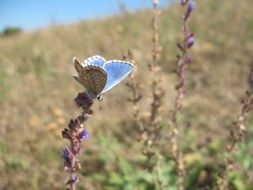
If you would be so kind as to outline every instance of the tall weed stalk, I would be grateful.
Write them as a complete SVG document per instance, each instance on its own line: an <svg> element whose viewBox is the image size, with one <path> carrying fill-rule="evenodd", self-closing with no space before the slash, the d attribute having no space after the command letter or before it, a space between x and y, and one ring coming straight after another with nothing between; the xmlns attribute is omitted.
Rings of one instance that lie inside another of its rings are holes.
<svg viewBox="0 0 253 190"><path fill-rule="evenodd" d="M70 144L70 145L65 147L63 150L62 158L64 159L64 171L68 173L69 173L69 178L66 183L67 186L69 186L68 190L75 190L76 186L79 181L79 179L77 175L81 168L81 165L78 157L81 151L81 140L87 139L89 135L88 131L84 128L84 123L93 113L92 109L91 108L93 104L93 100L87 93L83 92L78 94L78 95L74 100L77 106L77 107L82 109L82 113L76 118L75 119L71 119L69 123L68 128L64 128L62 132L62 137L69 140ZM75 62L76 63L80 65L80 62L75 58L74 57L73 62L74 66L76 66Z"/></svg>
<svg viewBox="0 0 253 190"><path fill-rule="evenodd" d="M178 48L179 48L180 54L178 54L178 59L177 63L178 69L177 68L178 83L175 88L177 92L176 96L174 100L174 108L170 117L170 128L172 133L170 139L172 147L172 155L174 159L176 167L177 177L178 175L177 185L179 190L184 190L184 178L186 173L183 158L183 153L179 150L178 146L177 137L179 132L178 127L179 127L178 120L178 116L182 109L183 105L183 101L185 94L185 74L187 66L191 63L192 57L188 54L188 50L193 47L195 41L193 32L190 29L188 25L190 17L195 8L195 1L181 0L181 4L183 15L182 14L183 32L183 41L177 44Z"/></svg>

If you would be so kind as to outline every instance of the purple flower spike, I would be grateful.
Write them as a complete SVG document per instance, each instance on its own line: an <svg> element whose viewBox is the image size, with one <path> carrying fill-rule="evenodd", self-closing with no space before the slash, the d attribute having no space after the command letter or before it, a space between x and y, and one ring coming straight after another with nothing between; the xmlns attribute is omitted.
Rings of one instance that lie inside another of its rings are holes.
<svg viewBox="0 0 253 190"><path fill-rule="evenodd" d="M69 128L70 129L74 130L76 127L80 126L80 123L78 119L73 119L75 120L71 119L69 125L68 124Z"/></svg>
<svg viewBox="0 0 253 190"><path fill-rule="evenodd" d="M188 3L187 8L184 16L184 20L186 20L190 17L191 13L195 10L196 6L196 2L195 2L192 0Z"/></svg>
<svg viewBox="0 0 253 190"><path fill-rule="evenodd" d="M195 41L194 35L192 34L191 34L186 38L185 42L184 47L185 45L185 48L189 49L190 48L194 45Z"/></svg>
<svg viewBox="0 0 253 190"><path fill-rule="evenodd" d="M66 161L69 159L71 154L69 149L67 148L69 147L65 147L63 150L62 158Z"/></svg>
<svg viewBox="0 0 253 190"><path fill-rule="evenodd" d="M72 154L76 154L75 155L80 153L81 147L81 141L76 139L72 142L71 151L74 153Z"/></svg>
<svg viewBox="0 0 253 190"><path fill-rule="evenodd" d="M189 1L187 0L180 0L180 4L183 6L184 5Z"/></svg>
<svg viewBox="0 0 253 190"><path fill-rule="evenodd" d="M75 174L81 169L81 165L79 160L78 157L80 153L81 149L81 141L82 139L86 139L90 136L87 130L83 128L84 123L92 114L93 116L93 112L91 108L93 104L94 97L90 94L87 92L82 92L77 94L77 96L74 100L74 101L77 106L77 107L82 109L82 113L77 117L75 119L71 119L69 122L68 127L63 129L62 132L62 137L69 140L70 145L65 147L62 151L62 157L64 160L64 171L69 173L70 175L66 184L70 187L66 189L68 190L72 190L76 189L76 186L79 181L78 177ZM80 74L79 71L83 69L83 67L79 61L75 58L73 60L75 68L78 74Z"/></svg>
<svg viewBox="0 0 253 190"><path fill-rule="evenodd" d="M91 107L93 103L93 100L87 93L83 92L84 93L79 93L77 97L75 99L76 105L79 107Z"/></svg>
<svg viewBox="0 0 253 190"><path fill-rule="evenodd" d="M188 55L185 57L185 61L188 63L192 62L193 59L192 56Z"/></svg>
<svg viewBox="0 0 253 190"><path fill-rule="evenodd" d="M62 137L67 139L71 140L72 136L70 130L65 128L62 132Z"/></svg>
<svg viewBox="0 0 253 190"><path fill-rule="evenodd" d="M62 158L63 158L65 162L64 163L64 170L67 171L71 170L72 161L71 161L73 156L71 152L68 147L65 147L63 150Z"/></svg>
<svg viewBox="0 0 253 190"><path fill-rule="evenodd" d="M78 177L76 176L72 176L72 178L71 178L74 184L75 183L78 181Z"/></svg>
<svg viewBox="0 0 253 190"><path fill-rule="evenodd" d="M78 179L79 180L77 176L73 175L71 178L71 179L68 180L66 184L66 185L78 183Z"/></svg>
<svg viewBox="0 0 253 190"><path fill-rule="evenodd" d="M188 3L187 11L190 12L194 11L196 7L196 2L192 0Z"/></svg>
<svg viewBox="0 0 253 190"><path fill-rule="evenodd" d="M89 135L89 132L85 129L83 129L79 135L80 138L84 140L88 139Z"/></svg>

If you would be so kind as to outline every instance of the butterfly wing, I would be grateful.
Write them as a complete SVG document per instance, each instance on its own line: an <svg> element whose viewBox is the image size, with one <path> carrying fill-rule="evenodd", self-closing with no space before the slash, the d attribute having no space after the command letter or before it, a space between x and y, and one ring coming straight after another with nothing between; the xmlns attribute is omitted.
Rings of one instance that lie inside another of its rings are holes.
<svg viewBox="0 0 253 190"><path fill-rule="evenodd" d="M77 72L78 76L74 76L75 79L81 84L95 97L101 93L105 86L107 80L107 76L106 71L102 68L98 66L94 65L88 65L83 67L80 63L75 57L73 60L73 62L74 66Z"/></svg>
<svg viewBox="0 0 253 190"><path fill-rule="evenodd" d="M134 65L130 63L125 61L115 60L110 60L105 63L104 68L106 70L107 74L107 81L105 86L102 92L103 93L107 92L109 90L120 82L125 78L132 72Z"/></svg>
<svg viewBox="0 0 253 190"><path fill-rule="evenodd" d="M84 80L86 80L88 84L89 88L90 91L96 96L100 94L104 88L107 80L107 75L106 71L102 68L94 65L89 65L84 67L83 72Z"/></svg>
<svg viewBox="0 0 253 190"><path fill-rule="evenodd" d="M83 75L82 74L83 67L79 61L75 56L73 59L73 64L75 68L76 72L77 70L77 75L74 75L73 77L75 80L86 88L87 85L84 83L86 81L79 79L84 77L79 77Z"/></svg>
<svg viewBox="0 0 253 190"><path fill-rule="evenodd" d="M106 61L105 60L102 56L96 55L91 57L90 57L84 60L83 66L91 65L95 65L101 67L103 67Z"/></svg>

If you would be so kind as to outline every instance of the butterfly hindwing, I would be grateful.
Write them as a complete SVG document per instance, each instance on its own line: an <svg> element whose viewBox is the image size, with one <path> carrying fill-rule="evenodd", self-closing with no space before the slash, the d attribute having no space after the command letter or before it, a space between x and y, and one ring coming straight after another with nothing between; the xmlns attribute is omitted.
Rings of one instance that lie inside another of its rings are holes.
<svg viewBox="0 0 253 190"><path fill-rule="evenodd" d="M105 63L104 68L106 70L107 76L107 81L103 90L102 93L104 93L109 90L116 85L125 78L132 72L133 68L133 64L130 63L125 61L115 60L110 60Z"/></svg>
<svg viewBox="0 0 253 190"><path fill-rule="evenodd" d="M106 61L105 60L102 56L96 55L91 57L90 57L84 60L83 66L91 65L95 65L101 67L103 67Z"/></svg>
<svg viewBox="0 0 253 190"><path fill-rule="evenodd" d="M94 65L90 65L82 66L80 62L75 58L73 60L73 64L77 72L78 76L74 75L74 79L84 86L85 88L95 96L101 93L105 86L107 79L107 75L105 70L101 67Z"/></svg>

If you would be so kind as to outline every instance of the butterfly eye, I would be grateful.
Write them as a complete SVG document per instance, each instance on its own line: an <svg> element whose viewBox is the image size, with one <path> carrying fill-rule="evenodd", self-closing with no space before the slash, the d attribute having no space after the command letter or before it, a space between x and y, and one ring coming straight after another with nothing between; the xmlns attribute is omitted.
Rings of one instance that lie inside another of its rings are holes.
<svg viewBox="0 0 253 190"><path fill-rule="evenodd" d="M102 101L103 99L102 95L98 95L97 98L98 101Z"/></svg>

